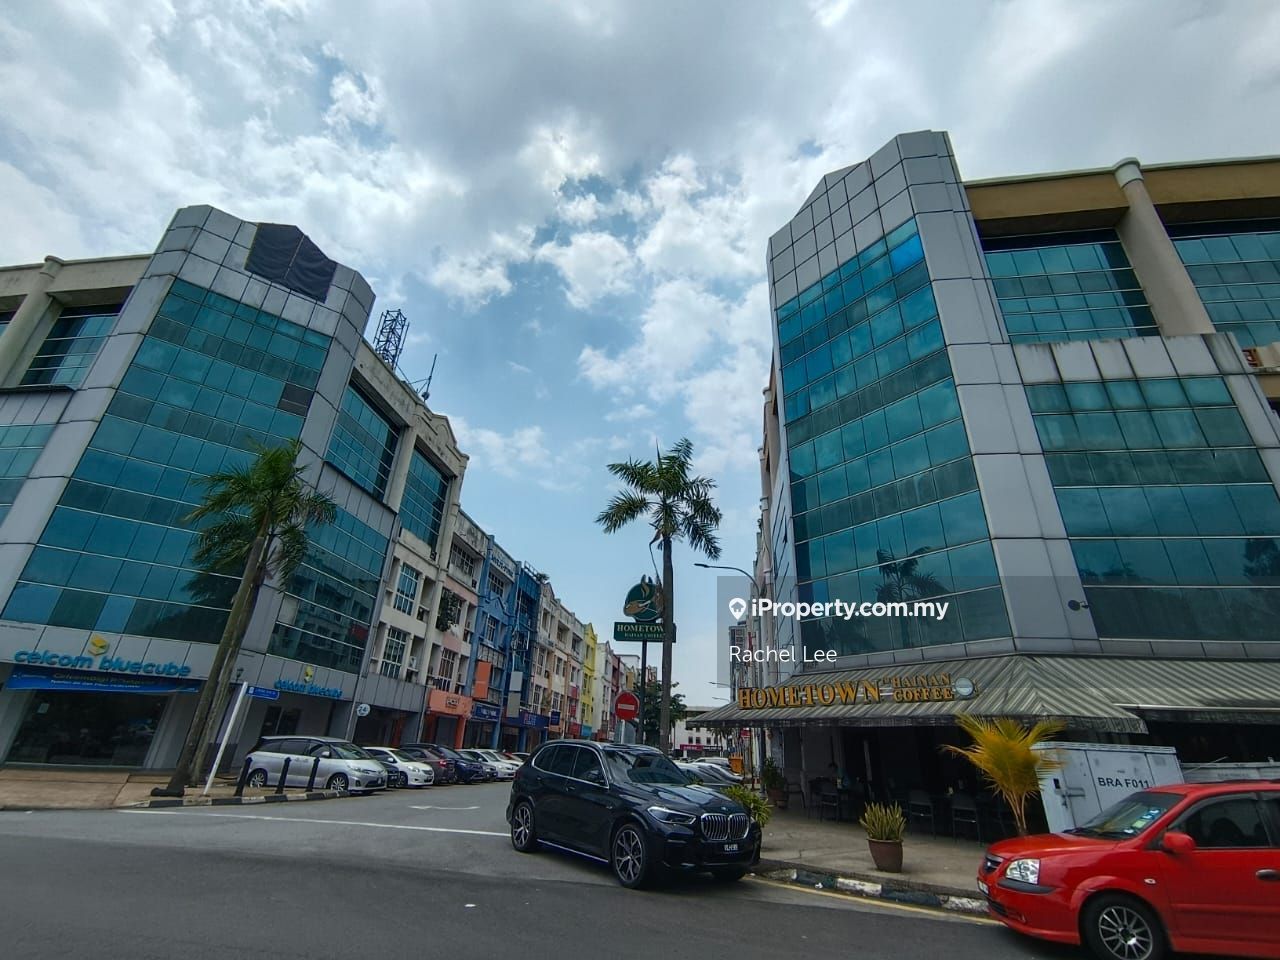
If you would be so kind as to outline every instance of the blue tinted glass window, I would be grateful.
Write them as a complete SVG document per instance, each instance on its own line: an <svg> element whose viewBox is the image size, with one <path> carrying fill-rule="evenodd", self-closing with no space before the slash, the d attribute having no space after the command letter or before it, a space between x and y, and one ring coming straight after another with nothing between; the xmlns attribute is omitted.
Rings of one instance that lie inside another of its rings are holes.
<svg viewBox="0 0 1280 960"><path fill-rule="evenodd" d="M443 472L430 461L419 451L415 449L412 454L400 510L403 527L428 544L435 546L438 539L450 482Z"/></svg>
<svg viewBox="0 0 1280 960"><path fill-rule="evenodd" d="M1233 333L1242 346L1264 345L1280 340L1280 223L1259 221L1252 224L1240 223L1181 225L1170 228L1169 232L1212 321L1218 330Z"/></svg>
<svg viewBox="0 0 1280 960"><path fill-rule="evenodd" d="M1150 308L1114 231L1100 231L1086 234L989 239L984 240L987 264L1010 338L1014 343L1153 335L1157 332Z"/></svg>
<svg viewBox="0 0 1280 960"><path fill-rule="evenodd" d="M346 390L325 458L361 487L378 498L383 498L395 453L397 432L392 425L354 385L349 385Z"/></svg>

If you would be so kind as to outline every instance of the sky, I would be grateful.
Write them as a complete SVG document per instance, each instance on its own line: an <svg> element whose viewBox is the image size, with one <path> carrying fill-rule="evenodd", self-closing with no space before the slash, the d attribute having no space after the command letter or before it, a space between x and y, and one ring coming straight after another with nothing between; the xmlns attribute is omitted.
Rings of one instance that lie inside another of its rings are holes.
<svg viewBox="0 0 1280 960"><path fill-rule="evenodd" d="M558 597L607 639L629 586L653 569L643 527L605 536L593 521L615 489L605 465L690 437L697 471L718 480L723 563L751 567L760 492L757 454L771 342L765 263L766 240L797 211L824 172L859 162L900 131L948 130L964 179L1108 166L1129 155L1150 163L1280 153L1280 6L1269 0L955 0L776 0L344 3L339 0L134 0L115 2L8 3L0 27L0 264L151 251L176 207L206 202L247 220L297 223L331 257L361 270L378 294L374 312L401 307L412 323L400 365L410 381L422 380L437 357L429 405L448 416L469 462L462 490L463 507L511 553L549 575ZM686 546L676 546L676 679L689 704L716 704L716 582Z"/></svg>

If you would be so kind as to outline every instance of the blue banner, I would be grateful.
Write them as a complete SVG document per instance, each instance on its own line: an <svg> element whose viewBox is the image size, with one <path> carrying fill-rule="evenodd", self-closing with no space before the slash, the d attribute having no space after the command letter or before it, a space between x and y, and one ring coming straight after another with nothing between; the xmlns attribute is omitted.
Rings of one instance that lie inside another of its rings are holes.
<svg viewBox="0 0 1280 960"><path fill-rule="evenodd" d="M84 671L44 670L37 668L15 667L4 687L8 689L87 691L150 694L193 693L200 690L200 681L165 677L110 674Z"/></svg>
<svg viewBox="0 0 1280 960"><path fill-rule="evenodd" d="M519 725L527 727L541 729L546 729L549 725L549 716L534 714L526 710L521 710L519 717Z"/></svg>
<svg viewBox="0 0 1280 960"><path fill-rule="evenodd" d="M495 722L500 719L501 711L499 707L481 703L473 703L471 718L477 720L487 722Z"/></svg>

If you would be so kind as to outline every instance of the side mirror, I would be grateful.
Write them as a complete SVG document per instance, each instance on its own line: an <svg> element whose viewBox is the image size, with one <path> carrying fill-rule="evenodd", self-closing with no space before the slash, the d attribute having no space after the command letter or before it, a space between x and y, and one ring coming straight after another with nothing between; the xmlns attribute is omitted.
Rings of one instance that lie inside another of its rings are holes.
<svg viewBox="0 0 1280 960"><path fill-rule="evenodd" d="M1160 843L1161 849L1171 854L1186 854L1196 850L1196 842L1190 835L1179 831L1168 831L1162 837Z"/></svg>

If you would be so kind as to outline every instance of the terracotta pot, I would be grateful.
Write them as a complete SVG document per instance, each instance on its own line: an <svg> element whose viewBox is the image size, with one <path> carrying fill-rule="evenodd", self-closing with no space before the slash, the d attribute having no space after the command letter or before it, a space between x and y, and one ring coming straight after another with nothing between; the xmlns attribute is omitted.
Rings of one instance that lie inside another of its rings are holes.
<svg viewBox="0 0 1280 960"><path fill-rule="evenodd" d="M768 798L775 806L782 807L786 807L787 803L787 799L783 790L779 788L766 788L766 793Z"/></svg>
<svg viewBox="0 0 1280 960"><path fill-rule="evenodd" d="M877 869L886 872L897 873L901 871L903 859L903 844L899 841L885 841L868 839L869 849Z"/></svg>

